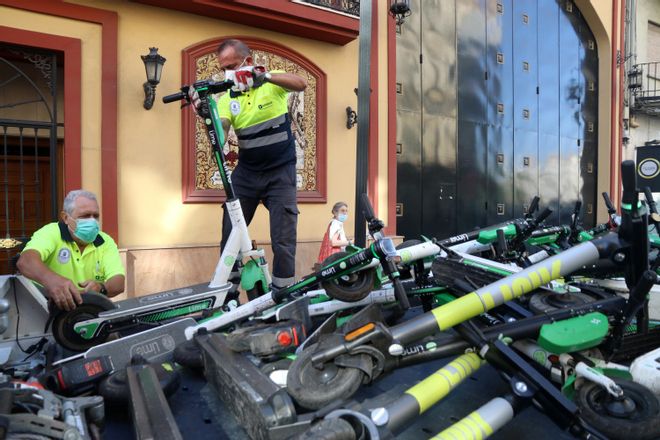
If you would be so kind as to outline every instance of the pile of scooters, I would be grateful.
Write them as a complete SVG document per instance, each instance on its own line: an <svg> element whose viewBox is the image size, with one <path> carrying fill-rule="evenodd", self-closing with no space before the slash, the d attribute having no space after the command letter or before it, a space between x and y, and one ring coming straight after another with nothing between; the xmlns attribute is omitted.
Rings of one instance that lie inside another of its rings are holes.
<svg viewBox="0 0 660 440"><path fill-rule="evenodd" d="M496 432L530 404L540 408L556 425L581 439L660 439L660 322L649 318L649 295L659 276L660 218L649 190L641 201L636 187L634 162L622 163L623 191L620 216L605 193L609 221L586 231L580 226L578 202L570 225L546 226L550 209L538 213L539 198L534 198L525 217L442 240L421 237L397 245L383 234L384 223L376 218L365 195L362 200L371 241L365 249L353 246L324 260L319 269L284 289L272 290L263 250L254 248L232 187L222 148L224 137L215 107L207 105L211 95L229 89L231 82L200 81L194 85L207 108L204 120L224 186L233 229L210 282L112 303L101 295L85 294L83 304L69 312L54 309L33 284L19 275L0 279L0 438L27 435L38 438L101 438L105 404L123 405L130 409L136 438L182 438L166 398L178 388L180 367L199 371L252 439L376 439L393 437L441 400L482 367L495 369L507 384L506 391L436 435L442 439L483 439ZM435 361L442 367L400 395L374 407L356 398L357 391L402 368ZM164 98L164 102L187 101L187 86ZM246 292L247 300L240 304L239 293ZM236 262L239 276L231 270Z"/></svg>

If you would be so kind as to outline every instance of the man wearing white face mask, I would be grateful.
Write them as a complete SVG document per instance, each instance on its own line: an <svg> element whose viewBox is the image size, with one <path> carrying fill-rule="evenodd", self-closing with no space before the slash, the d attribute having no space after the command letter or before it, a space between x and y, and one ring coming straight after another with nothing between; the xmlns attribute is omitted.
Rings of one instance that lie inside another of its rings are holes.
<svg viewBox="0 0 660 440"><path fill-rule="evenodd" d="M116 244L110 236L100 231L98 220L100 216L98 203L94 194L84 190L73 190L65 197L60 221L46 225L34 233L22 252L16 265L21 273L44 287L47 294L57 307L64 310L71 310L82 303L81 293L96 292L112 297L124 292L125 274Z"/></svg>
<svg viewBox="0 0 660 440"><path fill-rule="evenodd" d="M292 133L287 104L287 93L304 91L307 85L306 79L294 74L281 71L268 72L263 66L255 66L249 47L241 40L227 39L220 44L217 51L218 62L225 75L225 79L234 81L234 88L219 98L216 104L226 138L232 125L239 141L239 154L238 163L231 176L234 191L240 202L246 222L249 226L260 201L269 210L270 231L273 254L273 286L278 289L294 282L298 211L296 199L296 163L295 140ZM229 215L224 211L221 249L225 244L231 230ZM199 111L201 102L196 91L191 86L189 94L195 109Z"/></svg>

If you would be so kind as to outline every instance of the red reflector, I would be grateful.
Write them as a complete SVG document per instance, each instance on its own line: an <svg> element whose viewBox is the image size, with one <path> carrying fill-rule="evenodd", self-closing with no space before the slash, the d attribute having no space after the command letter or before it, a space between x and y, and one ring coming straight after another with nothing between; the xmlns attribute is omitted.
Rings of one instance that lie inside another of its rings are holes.
<svg viewBox="0 0 660 440"><path fill-rule="evenodd" d="M291 344L292 340L292 336L286 331L282 331L277 334L277 339L278 343L282 346L288 346Z"/></svg>
<svg viewBox="0 0 660 440"><path fill-rule="evenodd" d="M102 368L101 363L99 360L94 360L94 361L84 364L84 367L89 378L90 377L94 376L102 372Z"/></svg>
<svg viewBox="0 0 660 440"><path fill-rule="evenodd" d="M552 363L555 364L559 362L559 357L556 355L552 354L548 356L548 360Z"/></svg>
<svg viewBox="0 0 660 440"><path fill-rule="evenodd" d="M61 369L57 371L56 375L60 386L62 390L66 389L67 388L67 384L65 382L63 378L62 370Z"/></svg>

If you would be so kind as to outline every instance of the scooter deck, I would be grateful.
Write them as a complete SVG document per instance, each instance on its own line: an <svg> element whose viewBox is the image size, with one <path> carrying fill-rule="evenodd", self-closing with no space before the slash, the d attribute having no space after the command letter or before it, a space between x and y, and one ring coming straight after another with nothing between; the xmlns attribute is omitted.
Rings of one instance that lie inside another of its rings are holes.
<svg viewBox="0 0 660 440"><path fill-rule="evenodd" d="M123 368L130 364L132 358L136 355L144 357L147 361L157 363L171 360L176 346L186 341L184 330L188 327L196 325L196 321L192 318L185 318L141 332L95 346L83 353L54 362L54 366L60 365L72 360L82 357L86 358L105 355L110 356L114 371Z"/></svg>
<svg viewBox="0 0 660 440"><path fill-rule="evenodd" d="M177 289L169 290L152 294L115 302L116 308L99 313L99 318L110 319L128 314L134 315L157 308L165 308L176 305L176 306L212 296L216 298L215 302L209 307L216 307L223 304L225 298L227 293L231 287L231 282L221 287L210 288L207 282Z"/></svg>

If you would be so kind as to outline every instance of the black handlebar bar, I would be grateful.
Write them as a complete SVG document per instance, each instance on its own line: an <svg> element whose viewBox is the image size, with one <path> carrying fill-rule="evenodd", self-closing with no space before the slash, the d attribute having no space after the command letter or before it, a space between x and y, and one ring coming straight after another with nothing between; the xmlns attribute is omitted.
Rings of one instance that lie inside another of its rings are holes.
<svg viewBox="0 0 660 440"><path fill-rule="evenodd" d="M575 204L570 226L571 232L572 235L576 235L579 233L578 228L579 220L579 216L582 204L581 200L577 200Z"/></svg>
<svg viewBox="0 0 660 440"><path fill-rule="evenodd" d="M537 210L539 206L540 197L535 195L531 202L528 209L527 214L531 216Z"/></svg>
<svg viewBox="0 0 660 440"><path fill-rule="evenodd" d="M363 193L361 196L363 208L363 212L365 216L365 221L370 222L375 218L375 214L369 198L367 194Z"/></svg>
<svg viewBox="0 0 660 440"><path fill-rule="evenodd" d="M201 99L210 94L215 94L224 92L230 89L235 84L230 80L223 81L203 80L202 81L198 81L191 85L186 85L182 86L179 92L162 97L163 103L170 103L182 100L189 101L188 92L192 86L198 93Z"/></svg>
<svg viewBox="0 0 660 440"><path fill-rule="evenodd" d="M621 175L623 187L622 199L622 203L631 205L631 212L637 212L638 192L636 186L636 179L635 164L632 160L627 160L621 163Z"/></svg>
<svg viewBox="0 0 660 440"><path fill-rule="evenodd" d="M182 100L188 100L188 96L187 92L188 88L186 85L186 90L187 91L183 92L183 87L181 92L179 92L169 95L163 97L162 100L165 104Z"/></svg>
<svg viewBox="0 0 660 440"><path fill-rule="evenodd" d="M603 191L602 195L609 214L612 215L612 214L616 214L616 209L613 204L608 193Z"/></svg>
<svg viewBox="0 0 660 440"><path fill-rule="evenodd" d="M653 197L650 187L646 186L643 190L644 192L648 207L649 207L649 211L656 214L658 213L656 203Z"/></svg>
<svg viewBox="0 0 660 440"><path fill-rule="evenodd" d="M546 207L538 216L534 221L535 225L537 226L540 224L551 215L553 211L549 208Z"/></svg>

